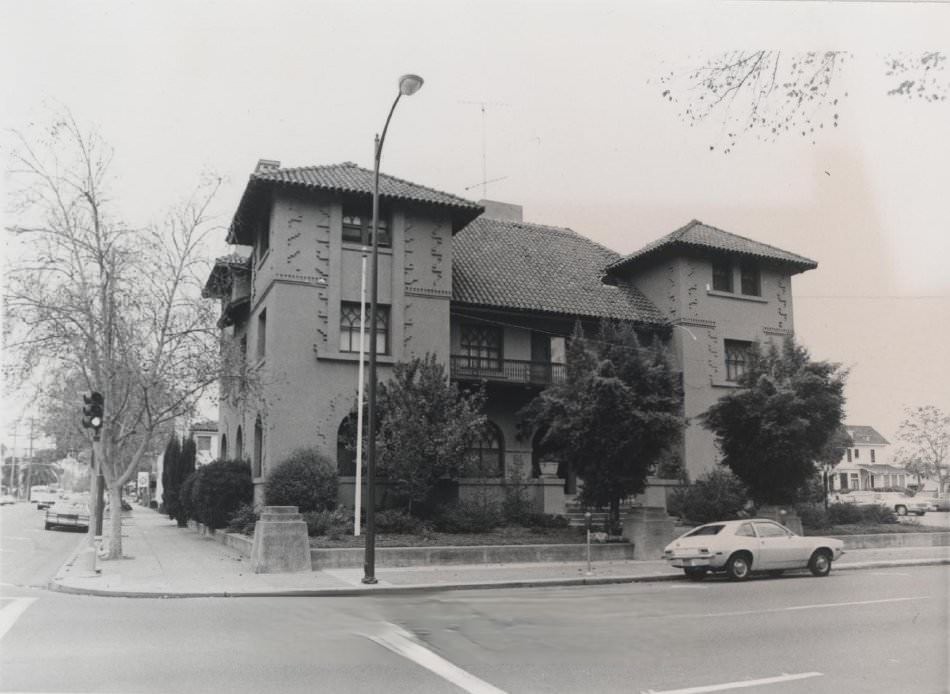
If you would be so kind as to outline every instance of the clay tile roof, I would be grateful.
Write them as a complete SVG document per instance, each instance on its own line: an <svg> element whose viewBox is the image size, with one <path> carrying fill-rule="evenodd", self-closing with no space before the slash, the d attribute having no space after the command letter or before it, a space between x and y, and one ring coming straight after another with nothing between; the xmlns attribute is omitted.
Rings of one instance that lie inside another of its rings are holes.
<svg viewBox="0 0 950 694"><path fill-rule="evenodd" d="M202 420L192 424L189 428L190 433L198 431L205 432L218 432L218 424L216 421L208 420Z"/></svg>
<svg viewBox="0 0 950 694"><path fill-rule="evenodd" d="M252 174L227 238L230 243L249 243L240 230L240 219L247 206L254 204L252 190L263 185L284 185L313 190L320 190L344 194L373 195L374 172L349 161L339 164L289 168L280 168L275 165L260 167ZM484 209L476 203L460 197L385 174L380 173L379 182L380 198L438 206L448 208L452 216L454 229L458 230L481 213Z"/></svg>
<svg viewBox="0 0 950 694"><path fill-rule="evenodd" d="M639 250L622 258L607 269L612 273L622 273L631 269L646 259L665 252L691 250L728 252L773 261L790 266L797 272L817 268L817 262L805 257L707 225L694 219L686 225L667 235L648 244Z"/></svg>
<svg viewBox="0 0 950 694"><path fill-rule="evenodd" d="M351 162L345 162L341 164L306 167L266 169L253 173L250 179L300 185L313 188L343 192L372 194L374 171L362 168ZM481 207L476 203L457 196L381 173L379 181L380 197L415 201L468 209L476 215L481 212Z"/></svg>
<svg viewBox="0 0 950 694"><path fill-rule="evenodd" d="M625 281L611 286L602 282L605 268L620 259L619 255L569 229L518 222L479 218L469 224L455 236L453 246L453 301L464 304L560 314L571 316L612 318L658 324L666 324L661 312L637 289Z"/></svg>
<svg viewBox="0 0 950 694"><path fill-rule="evenodd" d="M886 445L890 443L878 432L872 426L856 425L845 425L845 429L852 440L853 444L869 444Z"/></svg>

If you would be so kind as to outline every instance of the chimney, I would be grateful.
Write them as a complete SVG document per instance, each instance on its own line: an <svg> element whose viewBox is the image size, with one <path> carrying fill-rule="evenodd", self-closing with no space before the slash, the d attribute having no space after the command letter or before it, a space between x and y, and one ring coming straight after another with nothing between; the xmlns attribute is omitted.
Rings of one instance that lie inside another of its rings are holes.
<svg viewBox="0 0 950 694"><path fill-rule="evenodd" d="M504 202L481 199L477 203L485 208L483 216L487 218L503 221L516 222L523 222L523 206Z"/></svg>
<svg viewBox="0 0 950 694"><path fill-rule="evenodd" d="M280 168L280 162L274 160L260 159L257 164L254 173L265 173L274 171Z"/></svg>

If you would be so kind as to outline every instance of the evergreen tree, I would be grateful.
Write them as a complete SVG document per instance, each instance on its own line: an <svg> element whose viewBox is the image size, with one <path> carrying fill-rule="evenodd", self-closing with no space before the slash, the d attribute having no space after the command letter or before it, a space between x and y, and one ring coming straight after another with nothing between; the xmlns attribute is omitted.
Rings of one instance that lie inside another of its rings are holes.
<svg viewBox="0 0 950 694"><path fill-rule="evenodd" d="M181 445L178 437L173 434L166 445L162 461L162 480L163 492L161 501L163 512L168 514L170 519L175 519L177 510L179 505L178 500L179 489L183 478L179 476L179 462L181 455Z"/></svg>
<svg viewBox="0 0 950 694"><path fill-rule="evenodd" d="M798 500L806 483L816 475L818 462L827 457L829 443L841 426L845 398L843 393L846 373L838 364L812 360L807 350L787 337L780 352L773 344L763 355L756 349L750 356L749 368L739 379L740 389L723 397L699 417L704 426L715 433L723 457L721 462L745 483L756 504L789 504Z"/></svg>
<svg viewBox="0 0 950 694"><path fill-rule="evenodd" d="M661 345L655 340L648 346L642 345L632 324L606 321L601 324L597 339L587 339L578 324L568 346L565 383L550 385L519 413L519 430L524 438L541 427L547 428L540 445L559 451L583 480L579 498L588 506L610 506L613 528L619 525L620 503L625 497L644 491L649 471L666 456L672 445L679 441L684 423L679 376L672 370Z"/></svg>

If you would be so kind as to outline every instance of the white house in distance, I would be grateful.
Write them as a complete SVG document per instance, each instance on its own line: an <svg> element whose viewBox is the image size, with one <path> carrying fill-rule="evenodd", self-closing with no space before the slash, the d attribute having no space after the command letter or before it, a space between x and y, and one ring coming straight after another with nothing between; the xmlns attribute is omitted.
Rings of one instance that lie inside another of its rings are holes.
<svg viewBox="0 0 950 694"><path fill-rule="evenodd" d="M204 420L195 423L189 427L188 433L196 442L196 468L218 459L220 452L220 437L217 423L209 420ZM162 477L163 473L164 451L158 455L155 466L155 500L161 502L163 493Z"/></svg>
<svg viewBox="0 0 950 694"><path fill-rule="evenodd" d="M890 443L871 426L859 425L844 425L844 429L850 440L850 446L846 450L841 460L832 472L832 490L837 491L846 489L857 490L868 490L889 487L905 487L910 477L904 469L891 465Z"/></svg>

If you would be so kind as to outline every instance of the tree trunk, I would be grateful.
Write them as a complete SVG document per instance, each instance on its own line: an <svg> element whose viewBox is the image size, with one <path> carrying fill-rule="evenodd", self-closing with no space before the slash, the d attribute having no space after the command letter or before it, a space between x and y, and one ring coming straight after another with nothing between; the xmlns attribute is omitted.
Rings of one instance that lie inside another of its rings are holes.
<svg viewBox="0 0 950 694"><path fill-rule="evenodd" d="M108 490L110 503L110 539L108 547L107 559L118 559L122 558L122 536L121 532L122 520L121 495L121 485L115 485L109 486Z"/></svg>
<svg viewBox="0 0 950 694"><path fill-rule="evenodd" d="M621 499L618 497L614 497L610 503L609 523L607 529L608 535L617 535L621 526L620 519L620 507Z"/></svg>

